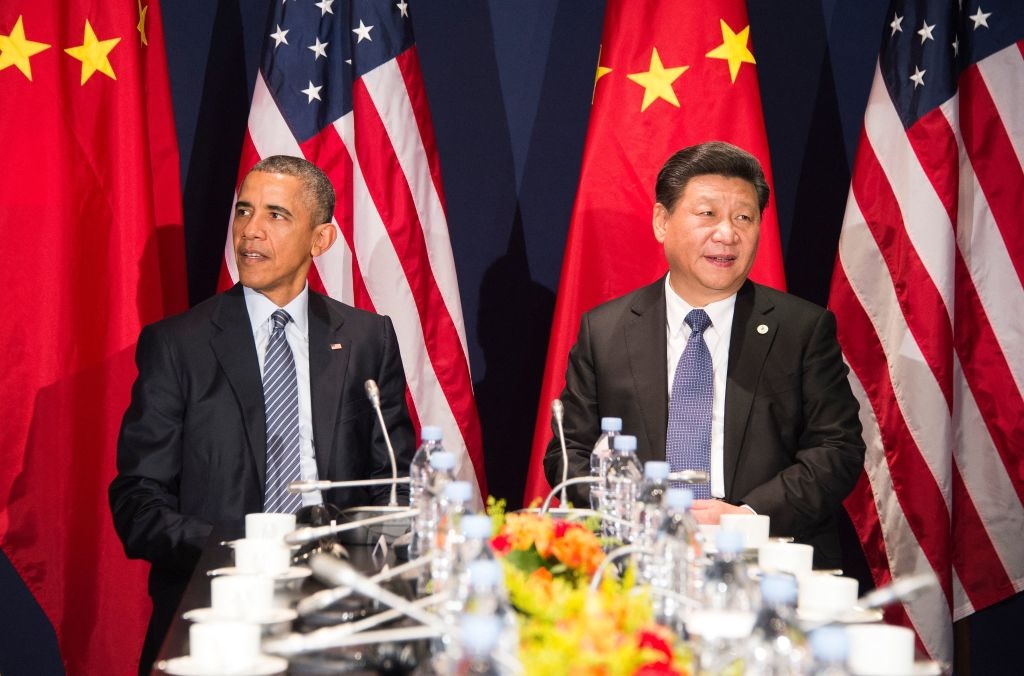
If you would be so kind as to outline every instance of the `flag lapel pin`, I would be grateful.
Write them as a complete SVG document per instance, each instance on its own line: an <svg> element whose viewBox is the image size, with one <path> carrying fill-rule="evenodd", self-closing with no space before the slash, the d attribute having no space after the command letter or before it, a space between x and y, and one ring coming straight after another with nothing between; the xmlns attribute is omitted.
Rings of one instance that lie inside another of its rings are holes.
<svg viewBox="0 0 1024 676"><path fill-rule="evenodd" d="M343 346L339 343L331 343L330 345L330 349L333 350L341 350Z"/></svg>

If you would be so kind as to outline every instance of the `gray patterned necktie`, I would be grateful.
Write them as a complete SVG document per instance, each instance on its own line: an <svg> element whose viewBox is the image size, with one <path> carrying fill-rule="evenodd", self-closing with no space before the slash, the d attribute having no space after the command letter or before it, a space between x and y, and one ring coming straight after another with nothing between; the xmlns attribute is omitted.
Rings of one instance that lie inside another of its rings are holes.
<svg viewBox="0 0 1024 676"><path fill-rule="evenodd" d="M292 319L287 312L279 309L272 314L274 326L267 346L263 379L267 440L266 473L264 512L294 513L302 506L301 495L287 493L287 486L292 481L300 479L298 393L296 372L293 354L285 336L285 326Z"/></svg>
<svg viewBox="0 0 1024 676"><path fill-rule="evenodd" d="M686 315L685 321L693 330L678 363L673 380L666 437L666 456L673 472L684 470L701 470L708 473L709 479L708 483L692 485L694 497L700 499L710 498L710 456L713 391L713 367L710 352L702 334L712 323L704 309L693 309Z"/></svg>

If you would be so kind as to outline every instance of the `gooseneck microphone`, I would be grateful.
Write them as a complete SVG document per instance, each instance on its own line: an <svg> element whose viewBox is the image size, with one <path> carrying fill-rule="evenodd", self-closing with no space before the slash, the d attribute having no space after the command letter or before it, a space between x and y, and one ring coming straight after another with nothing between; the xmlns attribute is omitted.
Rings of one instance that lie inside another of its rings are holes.
<svg viewBox="0 0 1024 676"><path fill-rule="evenodd" d="M398 509L379 516L329 525L312 527L302 527L290 532L284 536L285 542L290 545L300 545L315 541L325 537L371 525L412 518L420 511L416 509Z"/></svg>
<svg viewBox="0 0 1024 676"><path fill-rule="evenodd" d="M375 380L367 379L364 384L366 393L376 413L381 426L391 465L393 483L391 487L389 506L397 506L397 464L396 457L382 412L379 388Z"/></svg>
<svg viewBox="0 0 1024 676"><path fill-rule="evenodd" d="M551 406L553 418L556 423L557 427L563 463L562 480L562 486L560 499L563 509L568 507L566 488L566 483L568 480L568 454L566 444L563 424L564 412L564 406L560 399L555 398L552 402Z"/></svg>

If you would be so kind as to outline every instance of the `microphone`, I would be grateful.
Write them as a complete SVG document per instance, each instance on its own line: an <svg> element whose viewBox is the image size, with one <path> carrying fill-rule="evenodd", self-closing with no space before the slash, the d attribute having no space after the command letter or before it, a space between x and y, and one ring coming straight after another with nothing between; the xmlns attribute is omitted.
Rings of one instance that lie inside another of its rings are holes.
<svg viewBox="0 0 1024 676"><path fill-rule="evenodd" d="M410 477L399 477L401 478L383 479L349 480L341 481L317 480L299 480L291 482L286 489L290 493L302 493L329 489L333 488L370 486L385 485L406 484L410 482Z"/></svg>
<svg viewBox="0 0 1024 676"><path fill-rule="evenodd" d="M316 592L298 602L296 609L300 616L305 616L321 610L350 595L353 591L350 587L340 586ZM376 583L383 582L402 575L409 571L429 565L434 557L429 554L381 572L368 579Z"/></svg>
<svg viewBox="0 0 1024 676"><path fill-rule="evenodd" d="M300 545L339 533L389 521L407 519L417 514L419 510L415 509L404 509L379 516L324 526L299 528L285 535L283 540L290 545Z"/></svg>
<svg viewBox="0 0 1024 676"><path fill-rule="evenodd" d="M381 405L379 388L375 380L367 379L364 384L366 393L376 413L381 426L391 465L393 483L391 487L389 506L397 506L397 463L395 454L381 409Z"/></svg>
<svg viewBox="0 0 1024 676"><path fill-rule="evenodd" d="M670 482L688 484L695 484L706 483L708 480L708 474L700 470L680 470L682 471L671 472L666 479Z"/></svg>
<svg viewBox="0 0 1024 676"><path fill-rule="evenodd" d="M381 586L358 572L349 563L328 555L318 554L312 557L310 564L314 574L323 581L329 584L349 587L363 595L396 610L430 628L447 633L451 628L441 617L418 606Z"/></svg>
<svg viewBox="0 0 1024 676"><path fill-rule="evenodd" d="M898 602L908 601L925 591L939 585L937 577L932 570L924 573L898 578L889 583L870 592L859 599L857 605L867 609L880 608Z"/></svg>
<svg viewBox="0 0 1024 676"><path fill-rule="evenodd" d="M565 439L563 423L564 413L564 406L560 399L555 398L552 402L551 406L553 418L557 425L557 427L563 462L562 485L560 500L563 508L568 506L566 490L566 483L568 480L568 456Z"/></svg>

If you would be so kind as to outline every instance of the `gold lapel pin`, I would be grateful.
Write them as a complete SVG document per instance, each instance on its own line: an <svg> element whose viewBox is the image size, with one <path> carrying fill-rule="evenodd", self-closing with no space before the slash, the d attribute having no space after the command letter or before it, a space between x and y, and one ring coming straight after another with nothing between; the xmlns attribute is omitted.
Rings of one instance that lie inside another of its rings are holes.
<svg viewBox="0 0 1024 676"><path fill-rule="evenodd" d="M765 324L759 324L756 328L756 330L759 334L763 335L767 333L769 331L769 327Z"/></svg>
<svg viewBox="0 0 1024 676"><path fill-rule="evenodd" d="M338 343L331 343L330 345L330 349L333 350L341 350L342 348L342 344Z"/></svg>

